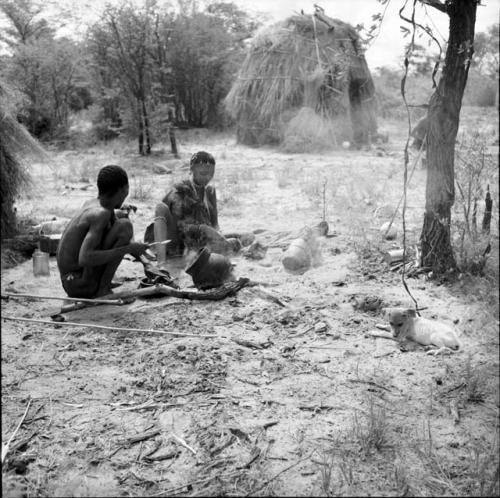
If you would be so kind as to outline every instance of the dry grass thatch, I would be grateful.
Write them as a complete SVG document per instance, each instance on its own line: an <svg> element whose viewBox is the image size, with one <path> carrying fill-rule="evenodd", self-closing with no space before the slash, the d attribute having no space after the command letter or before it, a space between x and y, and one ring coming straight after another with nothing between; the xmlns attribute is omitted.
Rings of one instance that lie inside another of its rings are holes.
<svg viewBox="0 0 500 498"><path fill-rule="evenodd" d="M11 97L8 90L4 84L0 81L0 183L1 203L1 236L6 237L16 232L16 221L14 203L23 188L29 186L29 176L26 161L29 157L44 157L45 153L39 144L15 118L10 103Z"/></svg>
<svg viewBox="0 0 500 498"><path fill-rule="evenodd" d="M303 108L314 110L315 118L301 134L305 136L318 130L317 124L321 123L319 130L333 144L346 140L352 140L357 143L367 142L377 129L373 82L359 42L358 34L351 26L339 20L330 18L317 11L314 15L299 15L293 16L258 33L250 46L245 60L235 82L225 100L226 108L237 122L237 135L240 142L251 145L290 142L296 134L300 119L313 116Z"/></svg>

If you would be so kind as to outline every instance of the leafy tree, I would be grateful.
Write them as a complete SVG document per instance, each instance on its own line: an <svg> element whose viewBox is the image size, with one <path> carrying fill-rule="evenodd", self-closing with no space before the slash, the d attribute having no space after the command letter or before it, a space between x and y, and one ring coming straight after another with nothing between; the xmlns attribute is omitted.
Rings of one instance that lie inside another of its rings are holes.
<svg viewBox="0 0 500 498"><path fill-rule="evenodd" d="M219 104L229 90L239 61L243 58L243 41L250 36L259 24L233 3L216 2L209 5L204 12L192 12L192 5L189 5L190 15L182 14L175 19L171 42L170 63L172 70L173 89L177 99L177 104L183 108L186 122L193 126L214 126L220 119Z"/></svg>
<svg viewBox="0 0 500 498"><path fill-rule="evenodd" d="M471 62L471 66L478 70L483 74L494 79L498 79L499 69L499 24L497 23L490 26L486 32L479 32L475 34L474 49L474 55Z"/></svg>
<svg viewBox="0 0 500 498"><path fill-rule="evenodd" d="M151 54L155 21L154 11L151 3L140 9L135 8L130 2L119 7L108 6L104 12L102 21L94 26L91 32L90 41L96 61L99 65L104 65L106 69L101 75L110 82L118 84L127 100L138 140L139 153L142 155L151 153L151 138L149 126L149 120L148 101L152 95L153 65ZM110 73L105 75L106 70Z"/></svg>
<svg viewBox="0 0 500 498"><path fill-rule="evenodd" d="M2 11L10 23L0 34L0 40L10 47L16 47L19 43L25 44L44 38L53 36L54 30L50 28L45 18L40 18L40 15L43 11L43 4L30 0L0 0L0 11Z"/></svg>
<svg viewBox="0 0 500 498"><path fill-rule="evenodd" d="M56 134L64 134L68 127L69 104L75 93L75 83L80 67L80 52L76 43L68 39L54 39L54 31L42 16L42 7L33 1L25 0L14 2L5 0L0 2L0 8L10 22L2 39L9 47L11 55L5 58L6 63L2 74L22 97L17 113L19 118L34 136L52 136Z"/></svg>
<svg viewBox="0 0 500 498"><path fill-rule="evenodd" d="M410 43L405 46L405 52L411 53L410 63L414 69L417 74L426 75L430 75L433 69L435 63L434 61L435 57L427 51L423 45L417 44L413 44L413 47L410 47Z"/></svg>

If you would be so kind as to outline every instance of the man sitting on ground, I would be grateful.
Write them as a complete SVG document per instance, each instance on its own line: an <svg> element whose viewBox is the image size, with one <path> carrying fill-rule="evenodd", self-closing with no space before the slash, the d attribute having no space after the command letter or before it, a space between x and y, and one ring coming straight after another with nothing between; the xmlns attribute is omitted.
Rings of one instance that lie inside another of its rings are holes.
<svg viewBox="0 0 500 498"><path fill-rule="evenodd" d="M146 242L170 240L168 245L156 245L159 268L166 268L166 257L181 256L185 249L198 249L206 245L212 252L224 254L240 251L242 245L236 234L226 237L221 234L219 230L216 194L215 188L207 184L214 178L215 168L215 158L203 150L193 155L190 161L191 178L176 184L156 207L154 223L147 227L145 238Z"/></svg>
<svg viewBox="0 0 500 498"><path fill-rule="evenodd" d="M97 177L98 197L86 202L79 213L72 218L62 235L57 252L57 262L63 287L69 297L80 298L95 298L111 293L112 279L124 255L130 254L138 259L147 250L148 244L133 241L133 227L128 217L116 217L114 210L121 207L129 192L128 175L120 166L108 165L101 169Z"/></svg>

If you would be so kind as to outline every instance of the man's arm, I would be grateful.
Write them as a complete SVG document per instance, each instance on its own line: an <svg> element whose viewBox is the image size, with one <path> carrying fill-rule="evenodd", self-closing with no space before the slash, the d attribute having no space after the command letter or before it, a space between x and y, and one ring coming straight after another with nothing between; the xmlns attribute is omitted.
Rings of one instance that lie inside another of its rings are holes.
<svg viewBox="0 0 500 498"><path fill-rule="evenodd" d="M105 250L97 249L101 243L104 237L106 228L111 218L111 214L104 210L100 210L89 215L89 229L82 243L79 253L78 263L82 266L96 266L103 265L122 257L127 253L138 256L144 252L149 245L135 242L123 246Z"/></svg>

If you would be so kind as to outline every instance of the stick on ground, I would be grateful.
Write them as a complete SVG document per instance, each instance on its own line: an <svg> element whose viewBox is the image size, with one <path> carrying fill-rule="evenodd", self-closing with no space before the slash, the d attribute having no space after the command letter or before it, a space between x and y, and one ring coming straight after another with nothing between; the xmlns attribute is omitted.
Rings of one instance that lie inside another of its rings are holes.
<svg viewBox="0 0 500 498"><path fill-rule="evenodd" d="M52 325L55 326L67 326L82 327L95 328L103 330L121 331L128 332L157 333L158 334L180 336L186 337L209 338L219 337L215 334L207 334L203 335L166 331L162 331L150 329L142 329L128 328L105 326L85 323L65 322L59 322L33 319L2 316L1 320L20 321Z"/></svg>
<svg viewBox="0 0 500 498"><path fill-rule="evenodd" d="M97 299L75 298L71 298L66 296L62 297L25 294L9 293L2 293L2 298L6 297L23 298L31 298L36 299L59 300L75 302L82 302L96 304L123 304L123 301L116 299Z"/></svg>

